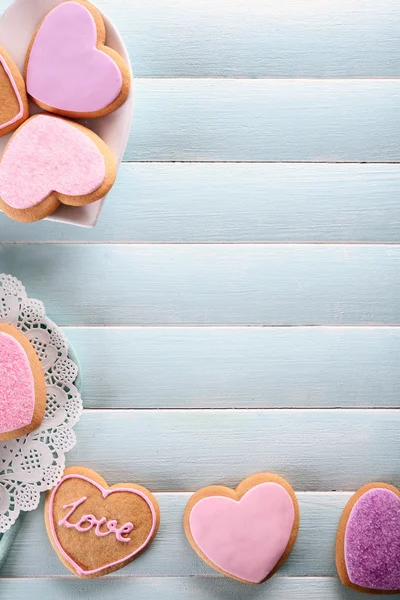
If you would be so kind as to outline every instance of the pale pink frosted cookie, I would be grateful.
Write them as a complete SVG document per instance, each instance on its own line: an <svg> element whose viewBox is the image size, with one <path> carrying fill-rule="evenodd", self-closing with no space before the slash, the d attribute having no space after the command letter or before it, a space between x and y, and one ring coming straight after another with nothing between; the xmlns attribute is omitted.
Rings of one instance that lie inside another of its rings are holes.
<svg viewBox="0 0 400 600"><path fill-rule="evenodd" d="M75 118L89 118L102 116L111 112L121 105L127 98L130 86L130 70L118 53L104 44L106 36L104 23L100 12L88 2L79 0L61 3L50 11L39 26L28 50L26 61L26 77L28 94L40 106L50 112Z"/></svg>
<svg viewBox="0 0 400 600"><path fill-rule="evenodd" d="M51 214L61 203L74 206L81 206L95 201L105 196L113 185L116 175L115 161L109 148L96 134L79 124L52 115L37 115L32 117L16 131L8 143L0 162L0 207L9 217L19 221L37 221Z"/></svg>
<svg viewBox="0 0 400 600"><path fill-rule="evenodd" d="M29 116L29 112L28 101L25 86L25 82L16 65L7 52L0 46L0 137L5 135L17 129Z"/></svg>
<svg viewBox="0 0 400 600"><path fill-rule="evenodd" d="M22 333L12 326L0 324L0 440L9 440L25 435L39 426L43 418L46 400L46 385L40 362L33 347Z"/></svg>
<svg viewBox="0 0 400 600"><path fill-rule="evenodd" d="M46 528L51 542L61 561L71 572L80 577L91 578L108 574L121 568L136 558L150 545L158 531L160 516L158 504L153 495L144 487L131 483L121 483L109 487L103 478L96 472L83 467L72 467L65 470L63 477L57 486L46 495L45 516Z"/></svg>
<svg viewBox="0 0 400 600"><path fill-rule="evenodd" d="M198 555L208 564L228 577L252 584L261 583L268 579L279 569L290 553L297 535L299 523L299 512L297 500L291 487L283 478L267 473L260 473L243 480L235 490L222 486L209 486L198 491L190 499L186 507L184 517L184 526L187 538Z"/></svg>

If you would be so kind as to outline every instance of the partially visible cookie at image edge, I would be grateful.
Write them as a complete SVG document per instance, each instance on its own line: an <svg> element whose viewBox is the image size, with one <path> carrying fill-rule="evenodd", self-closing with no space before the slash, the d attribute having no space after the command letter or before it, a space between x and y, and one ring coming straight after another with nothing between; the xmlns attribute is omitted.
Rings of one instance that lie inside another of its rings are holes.
<svg viewBox="0 0 400 600"><path fill-rule="evenodd" d="M46 402L46 385L40 361L33 347L23 333L13 326L0 323L0 441L5 441L21 437L29 433L38 427L43 419Z"/></svg>
<svg viewBox="0 0 400 600"><path fill-rule="evenodd" d="M347 587L363 592L375 594L394 594L400 592L400 490L388 484L379 482L372 482L363 486L351 497L344 510L338 530L336 542L336 564L340 580Z"/></svg>
<svg viewBox="0 0 400 600"><path fill-rule="evenodd" d="M16 129L29 117L29 109L28 102L24 80L18 68L6 50L0 46L0 138Z"/></svg>

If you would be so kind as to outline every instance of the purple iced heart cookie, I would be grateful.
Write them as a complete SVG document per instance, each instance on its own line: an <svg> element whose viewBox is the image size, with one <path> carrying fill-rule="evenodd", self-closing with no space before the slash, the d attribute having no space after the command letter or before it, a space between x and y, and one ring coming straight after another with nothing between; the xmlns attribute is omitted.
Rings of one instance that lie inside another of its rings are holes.
<svg viewBox="0 0 400 600"><path fill-rule="evenodd" d="M339 529L337 543L337 565L340 578L344 585L360 590L387 593L400 592L400 492L394 487L379 483L373 483L363 487L351 499L345 509Z"/></svg>
<svg viewBox="0 0 400 600"><path fill-rule="evenodd" d="M28 93L36 103L44 109L64 116L90 118L102 116L111 112L123 103L128 95L130 84L130 73L128 67L117 52L105 45L106 33L101 13L85 0L62 2L49 12L40 25L29 48L26 63L26 77Z"/></svg>

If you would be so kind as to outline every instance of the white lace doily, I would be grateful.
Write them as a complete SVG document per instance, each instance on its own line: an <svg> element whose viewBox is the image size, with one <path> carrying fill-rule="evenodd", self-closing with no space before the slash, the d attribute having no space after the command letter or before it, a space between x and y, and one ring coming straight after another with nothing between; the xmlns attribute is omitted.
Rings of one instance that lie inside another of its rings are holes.
<svg viewBox="0 0 400 600"><path fill-rule="evenodd" d="M39 428L20 438L5 442L0 442L0 533L7 531L15 521L21 511L29 511L35 509L38 505L41 492L52 488L61 478L65 464L65 453L72 449L76 442L73 427L79 419L82 411L82 402L80 393L74 384L78 375L78 367L68 356L69 349L67 340L62 332L46 315L43 303L35 299L28 298L22 283L10 275L0 274L0 322L15 326L28 338L40 359L45 377L47 389L45 416Z"/></svg>

